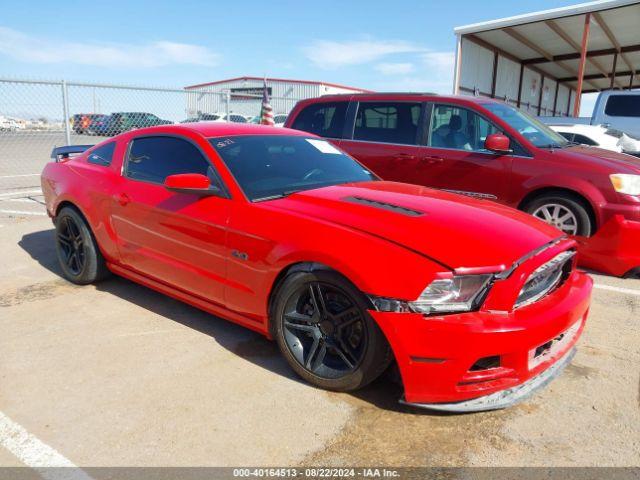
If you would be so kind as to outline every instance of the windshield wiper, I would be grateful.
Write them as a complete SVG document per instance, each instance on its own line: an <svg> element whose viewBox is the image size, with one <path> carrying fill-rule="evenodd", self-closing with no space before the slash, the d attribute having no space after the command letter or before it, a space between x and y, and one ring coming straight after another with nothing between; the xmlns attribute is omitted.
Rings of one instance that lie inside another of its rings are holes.
<svg viewBox="0 0 640 480"><path fill-rule="evenodd" d="M550 144L538 146L538 148L547 149L562 149L571 146L581 145L579 143L567 141L566 143L562 144Z"/></svg>
<svg viewBox="0 0 640 480"><path fill-rule="evenodd" d="M253 198L253 202L258 202L277 199L283 198L293 194L301 191L305 189L296 189L294 190L290 190L271 195L254 199Z"/></svg>

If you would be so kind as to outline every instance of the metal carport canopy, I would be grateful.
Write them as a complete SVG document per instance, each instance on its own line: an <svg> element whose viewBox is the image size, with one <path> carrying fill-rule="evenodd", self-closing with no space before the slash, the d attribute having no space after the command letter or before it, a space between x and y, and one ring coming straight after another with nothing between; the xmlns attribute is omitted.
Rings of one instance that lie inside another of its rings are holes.
<svg viewBox="0 0 640 480"><path fill-rule="evenodd" d="M455 28L457 43L454 80L454 93L466 93L500 98L536 114L559 115L578 114L581 94L611 89L630 89L640 87L640 2L627 0L601 0L582 4L507 18Z"/></svg>

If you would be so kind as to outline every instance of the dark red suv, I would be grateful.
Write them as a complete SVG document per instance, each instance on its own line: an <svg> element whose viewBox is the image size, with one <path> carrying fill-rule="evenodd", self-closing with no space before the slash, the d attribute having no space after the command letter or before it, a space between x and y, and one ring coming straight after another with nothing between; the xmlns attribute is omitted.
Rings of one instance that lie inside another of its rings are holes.
<svg viewBox="0 0 640 480"><path fill-rule="evenodd" d="M583 245L583 265L618 275L635 272L640 265L640 159L631 156L571 143L529 115L505 103L488 98L404 93L371 93L366 94L325 96L299 102L288 117L285 127L307 131L327 138L385 180L413 183L496 201L526 211L571 235L593 237Z"/></svg>

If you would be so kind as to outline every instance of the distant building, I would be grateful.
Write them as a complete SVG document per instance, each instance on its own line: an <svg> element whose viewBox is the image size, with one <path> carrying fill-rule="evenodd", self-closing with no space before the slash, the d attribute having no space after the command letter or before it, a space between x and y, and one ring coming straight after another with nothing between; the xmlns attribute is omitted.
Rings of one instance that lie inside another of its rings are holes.
<svg viewBox="0 0 640 480"><path fill-rule="evenodd" d="M227 93L229 97L229 107L230 113L237 113L247 116L259 115L263 89L264 79L259 77L240 77L184 87L194 95L187 95L187 112L189 116L196 116L200 114L226 112ZM270 97L274 115L283 114L288 114L298 100L332 94L362 93L368 90L325 82L267 78L266 82Z"/></svg>

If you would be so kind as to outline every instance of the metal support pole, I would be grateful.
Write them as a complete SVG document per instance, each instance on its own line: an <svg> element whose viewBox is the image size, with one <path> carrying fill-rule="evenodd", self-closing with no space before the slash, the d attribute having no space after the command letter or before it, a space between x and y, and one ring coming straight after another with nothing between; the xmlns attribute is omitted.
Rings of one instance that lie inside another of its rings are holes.
<svg viewBox="0 0 640 480"><path fill-rule="evenodd" d="M462 36L457 34L455 57L453 87L453 94L458 95L460 90L459 86L460 82L461 60L462 51Z"/></svg>
<svg viewBox="0 0 640 480"><path fill-rule="evenodd" d="M582 93L584 76L587 52L587 48L590 28L591 13L586 13L581 46L581 53L578 76L578 82L576 92L576 97L574 105L573 117L578 117L579 116Z"/></svg>
<svg viewBox="0 0 640 480"><path fill-rule="evenodd" d="M226 99L225 97L226 105L226 119L228 123L230 120L230 105L231 95L230 90L226 92Z"/></svg>
<svg viewBox="0 0 640 480"><path fill-rule="evenodd" d="M612 70L610 83L610 87L609 87L612 91L614 88L614 84L616 76L617 63L618 55L616 52L614 55Z"/></svg>
<svg viewBox="0 0 640 480"><path fill-rule="evenodd" d="M518 89L517 106L519 109L521 106L521 100L523 84L524 76L524 64L521 63L519 83Z"/></svg>
<svg viewBox="0 0 640 480"><path fill-rule="evenodd" d="M499 58L499 54L496 50L496 52L494 52L494 58L492 79L491 96L493 98L495 98L496 94L497 81L498 67Z"/></svg>
<svg viewBox="0 0 640 480"><path fill-rule="evenodd" d="M71 145L71 130L69 113L68 94L67 85L65 80L62 80L61 85L62 90L63 112L63 120L65 131L65 135L66 145Z"/></svg>
<svg viewBox="0 0 640 480"><path fill-rule="evenodd" d="M541 79L540 92L538 102L538 114L536 115L540 116L541 115L543 99L545 76L541 74Z"/></svg>

